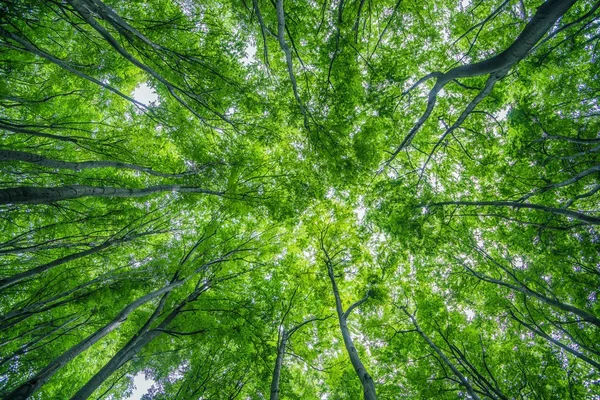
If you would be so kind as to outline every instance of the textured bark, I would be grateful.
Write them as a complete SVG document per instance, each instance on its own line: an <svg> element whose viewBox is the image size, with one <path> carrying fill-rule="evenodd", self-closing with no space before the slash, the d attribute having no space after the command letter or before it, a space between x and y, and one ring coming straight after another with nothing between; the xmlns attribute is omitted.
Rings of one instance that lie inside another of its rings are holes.
<svg viewBox="0 0 600 400"><path fill-rule="evenodd" d="M224 193L196 187L187 187L179 185L158 185L140 189L109 187L100 187L80 185L69 185L71 186L53 187L17 187L5 189L0 189L0 204L46 204L64 200L74 199L84 197L115 197L130 198L147 196L156 193L169 191L173 192L188 193L200 193L214 195L224 195Z"/></svg>
<svg viewBox="0 0 600 400"><path fill-rule="evenodd" d="M328 273L332 286L333 292L336 302L336 309L340 328L345 346L350 358L353 367L363 387L364 400L377 400L377 398L374 381L366 369L359 356L350 334L347 324L347 318L350 312L355 306L351 306L346 313L344 312L334 275L333 268L328 261ZM364 303L364 299L360 301Z"/></svg>
<svg viewBox="0 0 600 400"><path fill-rule="evenodd" d="M187 175L186 173L173 174L157 172L150 168L141 166L134 164L112 161L94 161L72 162L50 159L36 154L20 151L4 150L0 150L0 161L19 161L31 163L50 168L59 169L67 169L75 171L79 171L83 169L108 168L127 169L146 173L150 175L168 178L172 178L181 177Z"/></svg>

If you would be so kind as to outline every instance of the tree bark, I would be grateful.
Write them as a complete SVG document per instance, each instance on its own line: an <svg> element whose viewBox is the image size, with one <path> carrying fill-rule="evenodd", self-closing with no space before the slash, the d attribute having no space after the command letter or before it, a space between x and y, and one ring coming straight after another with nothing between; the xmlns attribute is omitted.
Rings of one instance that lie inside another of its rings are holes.
<svg viewBox="0 0 600 400"><path fill-rule="evenodd" d="M177 317L185 305L195 300L203 293L210 288L210 284L204 284L198 288L175 307L155 329L149 329L153 321L159 316L165 303L167 292L161 300L155 311L145 324L138 331L134 337L122 348L115 355L108 363L103 366L70 400L84 400L91 396L100 385L113 374L116 370L129 361L144 347L165 331L173 320Z"/></svg>
<svg viewBox="0 0 600 400"><path fill-rule="evenodd" d="M278 400L279 396L280 388L279 389L281 371L286 348L287 344L288 336L287 338L288 333L284 330L281 335L280 344L279 342L277 356L275 366L273 373L272 378L270 389L270 400Z"/></svg>
<svg viewBox="0 0 600 400"><path fill-rule="evenodd" d="M340 328L345 346L350 358L353 367L363 387L364 400L377 400L377 398L374 381L367 371L358 354L347 326L347 322L348 312L344 313L339 293L330 261L327 266L329 277L331 281L333 292L336 302L336 309ZM355 307L351 306L348 310L349 312ZM364 299L360 301L364 303Z"/></svg>
<svg viewBox="0 0 600 400"><path fill-rule="evenodd" d="M577 0L548 0L538 8L536 13L528 23L520 34L508 48L494 56L482 61L454 68L444 73L438 72L431 73L417 83L421 83L430 78L436 78L436 83L430 92L426 109L418 121L411 129L406 137L397 149L393 152L388 164L398 155L400 151L410 145L417 132L430 116L436 103L438 93L450 82L455 79L479 76L489 74L491 79L498 80L527 55L535 45L552 27L561 16L569 10Z"/></svg>
<svg viewBox="0 0 600 400"><path fill-rule="evenodd" d="M220 196L224 195L224 193L196 187L187 187L179 185L158 185L140 189L109 187L99 187L80 185L69 185L71 186L53 187L17 187L4 189L0 189L0 204L47 204L59 201L79 198L84 197L113 197L130 198L147 196L156 193L169 191L183 193L201 193Z"/></svg>
<svg viewBox="0 0 600 400"><path fill-rule="evenodd" d="M429 206L431 207L449 205L480 206L486 206L509 207L520 209L522 208L527 209L531 209L568 217L582 221L594 225L600 225L600 217L596 217L567 209L557 208L536 204L522 203L511 201L448 201L420 205L425 207Z"/></svg>
<svg viewBox="0 0 600 400"><path fill-rule="evenodd" d="M475 393L473 388L466 378L437 346L421 329L413 315L409 314L407 310L403 309L404 313L410 318L418 333L440 357L443 361L452 371L459 379L461 383L466 389L471 397L476 400L480 399L478 395Z"/></svg>
<svg viewBox="0 0 600 400"><path fill-rule="evenodd" d="M8 400L25 400L31 396L57 372L69 362L114 330L124 323L132 312L142 305L153 299L171 291L185 282L184 280L176 280L164 287L139 298L125 307L108 323L86 338L63 353L52 361L43 369L9 393L4 395L3 399Z"/></svg>
<svg viewBox="0 0 600 400"><path fill-rule="evenodd" d="M35 164L49 168L60 169L67 169L75 171L79 171L83 169L108 168L127 169L146 173L155 176L169 178L175 178L187 175L186 173L173 173L175 174L157 172L150 168L128 163L113 161L94 161L72 162L50 159L40 155L21 151L4 150L0 150L0 161L20 161Z"/></svg>

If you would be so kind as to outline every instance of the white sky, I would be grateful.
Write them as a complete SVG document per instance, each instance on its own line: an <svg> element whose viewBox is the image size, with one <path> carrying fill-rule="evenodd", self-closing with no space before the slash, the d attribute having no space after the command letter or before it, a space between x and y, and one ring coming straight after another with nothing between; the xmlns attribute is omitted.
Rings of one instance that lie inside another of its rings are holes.
<svg viewBox="0 0 600 400"><path fill-rule="evenodd" d="M144 375L144 373L139 373L134 376L134 382L135 388L133 392L126 400L140 400L143 395L147 393L150 388L155 382L152 380L147 380Z"/></svg>
<svg viewBox="0 0 600 400"><path fill-rule="evenodd" d="M147 83L142 83L136 87L132 94L133 98L138 101L147 106L151 105L150 104L158 101L158 96L154 89L150 87Z"/></svg>
<svg viewBox="0 0 600 400"><path fill-rule="evenodd" d="M257 48L255 44L253 43L249 43L246 48L245 50L246 56L241 60L244 65L248 65L251 64L256 61L255 57Z"/></svg>

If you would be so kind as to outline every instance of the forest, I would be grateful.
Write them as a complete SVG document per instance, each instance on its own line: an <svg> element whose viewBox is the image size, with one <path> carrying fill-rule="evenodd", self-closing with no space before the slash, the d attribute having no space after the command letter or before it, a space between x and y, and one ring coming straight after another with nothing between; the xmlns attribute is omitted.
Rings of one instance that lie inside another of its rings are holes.
<svg viewBox="0 0 600 400"><path fill-rule="evenodd" d="M600 0L135 0L0 0L0 399L186 400L527 399L600 400Z"/></svg>

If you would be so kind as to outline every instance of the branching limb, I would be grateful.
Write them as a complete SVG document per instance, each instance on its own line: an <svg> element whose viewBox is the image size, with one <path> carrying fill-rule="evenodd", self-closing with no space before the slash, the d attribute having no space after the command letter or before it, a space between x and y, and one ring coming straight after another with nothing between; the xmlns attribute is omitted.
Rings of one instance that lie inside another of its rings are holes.
<svg viewBox="0 0 600 400"><path fill-rule="evenodd" d="M343 316L346 320L347 319L353 310L361 305L367 301L369 297L370 291L367 291L366 296L361 299L357 301L350 306L348 308L344 313Z"/></svg>
<svg viewBox="0 0 600 400"><path fill-rule="evenodd" d="M308 130L308 118L307 111L299 95L297 82L294 73L292 55L290 50L285 40L285 15L283 5L283 0L277 0L276 5L276 10L278 22L277 37L281 48L285 55L288 72L292 86L294 96L304 117L304 125Z"/></svg>
<svg viewBox="0 0 600 400"><path fill-rule="evenodd" d="M257 17L257 19L261 29L261 33L263 41L263 47L264 61L268 70L270 67L268 53L267 38L266 34L268 32L272 34L268 29L265 24L261 13L259 7L258 0L253 0L253 7Z"/></svg>
<svg viewBox="0 0 600 400"><path fill-rule="evenodd" d="M499 73L503 76L506 72L520 61L530 52L533 47L552 27L561 16L569 10L576 0L549 0L537 9L536 13L513 43L505 50L494 56L482 61L457 67L437 76L435 85L429 93L427 106L424 112L417 122L411 129L403 141L393 153L391 158L385 164L389 165L402 149L406 148L412 141L419 130L429 117L435 105L439 93L447 84L455 79Z"/></svg>
<svg viewBox="0 0 600 400"><path fill-rule="evenodd" d="M523 196L516 201L521 202L526 200L535 195L543 193L547 191L562 187L567 186L576 182L590 175L595 173L600 172L600 165L597 165L579 173L572 177L561 182L550 184L539 189L531 192Z"/></svg>
<svg viewBox="0 0 600 400"><path fill-rule="evenodd" d="M531 209L564 216L582 221L594 225L600 225L600 217L591 216L580 212L558 208L551 207L538 204L521 203L513 201L450 201L446 202L442 202L420 205L420 207L435 207L447 205L481 206L512 207L518 209Z"/></svg>

